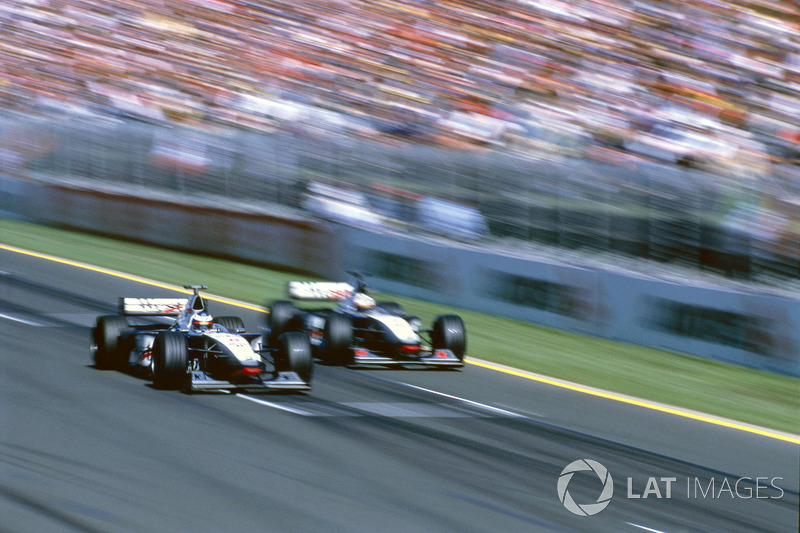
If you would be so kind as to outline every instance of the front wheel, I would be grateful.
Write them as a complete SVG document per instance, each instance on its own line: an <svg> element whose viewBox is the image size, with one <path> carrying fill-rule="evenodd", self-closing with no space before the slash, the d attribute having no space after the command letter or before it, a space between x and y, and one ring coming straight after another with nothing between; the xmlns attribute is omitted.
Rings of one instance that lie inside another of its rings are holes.
<svg viewBox="0 0 800 533"><path fill-rule="evenodd" d="M269 308L269 314L267 324L269 345L274 346L280 336L284 333L298 328L297 320L298 310L291 301L281 301L274 301Z"/></svg>
<svg viewBox="0 0 800 533"><path fill-rule="evenodd" d="M327 318L323 332L323 338L321 359L330 364L345 365L353 363L353 354L351 348L353 333L353 328L352 319L347 315L340 313L331 313Z"/></svg>
<svg viewBox="0 0 800 533"><path fill-rule="evenodd" d="M227 331L231 333L236 333L245 330L244 322L240 317L234 316L222 316L214 319L215 323L224 327Z"/></svg>
<svg viewBox="0 0 800 533"><path fill-rule="evenodd" d="M188 359L188 349L186 339L182 333L177 331L164 331L157 335L152 348L153 366L153 386L159 389L181 389L186 378Z"/></svg>
<svg viewBox="0 0 800 533"><path fill-rule="evenodd" d="M276 371L294 371L306 384L310 383L313 371L313 361L311 347L308 337L304 334L300 332L288 332L281 335L278 340L279 345L275 360Z"/></svg>
<svg viewBox="0 0 800 533"><path fill-rule="evenodd" d="M433 329L431 335L433 350L444 349L452 351L455 356L463 361L466 347L466 335L464 323L460 317L456 315L441 315L435 320Z"/></svg>
<svg viewBox="0 0 800 533"><path fill-rule="evenodd" d="M125 361L123 359L124 354L120 347L120 336L131 328L123 316L115 315L107 315L98 317L93 333L93 347L95 364L97 368L104 369L115 369L122 368Z"/></svg>

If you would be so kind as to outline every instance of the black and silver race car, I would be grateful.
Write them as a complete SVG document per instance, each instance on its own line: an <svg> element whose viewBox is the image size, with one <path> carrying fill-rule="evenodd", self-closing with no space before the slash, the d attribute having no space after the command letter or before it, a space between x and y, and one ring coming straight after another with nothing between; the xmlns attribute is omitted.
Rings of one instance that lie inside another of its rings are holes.
<svg viewBox="0 0 800 533"><path fill-rule="evenodd" d="M246 333L242 319L235 316L210 317L206 301L198 292L207 286L187 285L194 292L189 298L119 298L120 314L99 316L92 332L91 348L96 366L102 369L118 369L136 372L152 378L155 388L191 391L237 389L255 392L274 390L309 391L313 367L312 351L307 336L297 332L289 332L275 337L270 345L260 333Z"/></svg>
<svg viewBox="0 0 800 533"><path fill-rule="evenodd" d="M301 309L288 300L273 301L269 306L269 314L264 327L266 336L273 341L287 332L302 331L308 335L314 355L324 363L342 365L423 365L431 367L463 367L466 347L466 335L464 323L458 315L443 315L436 318L431 329L422 329L419 318L406 314L396 302L377 302L371 297L362 272L348 272L354 276L349 282L309 282L293 281L288 284L288 295L295 300L311 300L337 302L336 307Z"/></svg>

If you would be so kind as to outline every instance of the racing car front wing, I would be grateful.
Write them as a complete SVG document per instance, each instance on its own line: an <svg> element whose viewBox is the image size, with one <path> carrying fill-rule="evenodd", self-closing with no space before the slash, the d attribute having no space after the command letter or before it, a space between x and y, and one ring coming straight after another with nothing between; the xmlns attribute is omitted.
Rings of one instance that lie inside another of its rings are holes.
<svg viewBox="0 0 800 533"><path fill-rule="evenodd" d="M353 365L377 366L392 365L422 365L430 367L462 367L465 363L449 350L436 350L432 352L424 352L415 357L393 358L378 354L362 348L354 348Z"/></svg>
<svg viewBox="0 0 800 533"><path fill-rule="evenodd" d="M201 391L226 390L240 390L250 392L283 391L310 391L310 385L301 379L297 373L289 371L279 372L274 378L272 374L265 373L248 383L236 383L225 380L218 380L201 371L194 370L187 372L186 392Z"/></svg>

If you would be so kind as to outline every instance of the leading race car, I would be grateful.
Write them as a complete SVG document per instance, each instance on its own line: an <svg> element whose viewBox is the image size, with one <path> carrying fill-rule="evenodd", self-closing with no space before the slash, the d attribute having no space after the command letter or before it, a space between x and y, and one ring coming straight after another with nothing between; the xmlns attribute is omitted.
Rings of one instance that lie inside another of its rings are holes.
<svg viewBox="0 0 800 533"><path fill-rule="evenodd" d="M462 319L456 315L444 315L437 317L430 330L421 329L420 318L406 314L398 304L393 302L378 303L371 297L362 272L348 272L354 277L348 282L288 282L288 294L292 299L337 302L335 308L298 309L291 300L278 300L269 305L270 312L265 325L265 334L272 340L290 331L303 331L308 335L315 357L328 364L349 365L423 365L431 367L462 367L466 346L466 332Z"/></svg>
<svg viewBox="0 0 800 533"><path fill-rule="evenodd" d="M277 336L270 345L260 333L246 333L242 319L234 316L213 317L208 313L207 302L198 292L208 287L200 285L186 285L194 293L188 298L120 298L120 314L99 316L92 334L92 351L97 368L133 370L153 379L154 387L166 389L181 389L185 391L236 389L251 391L283 390L300 391L309 390L313 366L312 352L307 336L297 332L290 332Z"/></svg>

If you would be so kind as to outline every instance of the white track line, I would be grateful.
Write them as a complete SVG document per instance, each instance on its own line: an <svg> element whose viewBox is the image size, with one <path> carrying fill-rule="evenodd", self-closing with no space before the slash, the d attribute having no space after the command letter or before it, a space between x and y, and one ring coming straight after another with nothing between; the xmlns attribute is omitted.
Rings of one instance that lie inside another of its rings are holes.
<svg viewBox="0 0 800 533"><path fill-rule="evenodd" d="M491 406L474 401L437 391L402 382L397 382L401 385L418 390L419 390L458 401L469 405L511 417L520 418L528 418L527 416L503 409Z"/></svg>
<svg viewBox="0 0 800 533"><path fill-rule="evenodd" d="M4 314L0 313L0 318L22 323L33 326L40 327L44 325L42 324L30 321Z"/></svg>
<svg viewBox="0 0 800 533"><path fill-rule="evenodd" d="M303 416L313 416L313 413L294 408L271 402L259 399L249 396L243 394L237 393L236 396L243 399L259 404L300 415Z"/></svg>
<svg viewBox="0 0 800 533"><path fill-rule="evenodd" d="M624 522L627 524L640 529L653 533L666 533L663 531L651 528L637 524L629 522Z"/></svg>

